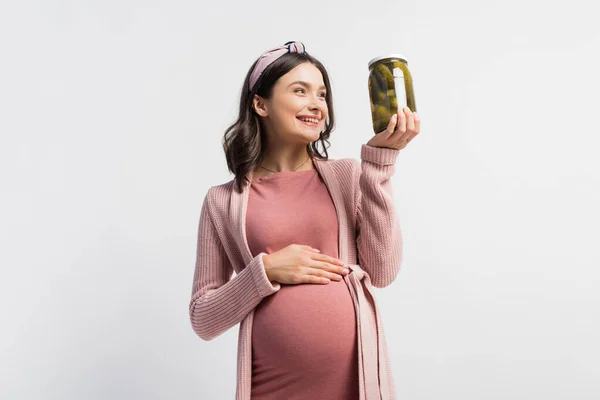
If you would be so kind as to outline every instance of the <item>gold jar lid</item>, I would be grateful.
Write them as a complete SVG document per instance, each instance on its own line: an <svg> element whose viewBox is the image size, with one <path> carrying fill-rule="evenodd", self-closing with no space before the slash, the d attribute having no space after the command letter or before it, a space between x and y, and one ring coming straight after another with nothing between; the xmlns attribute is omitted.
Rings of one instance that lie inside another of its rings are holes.
<svg viewBox="0 0 600 400"><path fill-rule="evenodd" d="M407 64L408 64L407 58L401 54L396 53L390 54L376 57L369 61L368 66L369 70L373 64L379 61L390 59L399 59L403 62Z"/></svg>

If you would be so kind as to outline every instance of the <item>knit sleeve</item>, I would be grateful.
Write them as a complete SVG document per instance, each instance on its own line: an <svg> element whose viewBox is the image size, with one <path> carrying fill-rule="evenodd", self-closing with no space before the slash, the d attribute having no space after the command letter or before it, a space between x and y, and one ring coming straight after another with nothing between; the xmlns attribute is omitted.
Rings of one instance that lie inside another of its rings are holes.
<svg viewBox="0 0 600 400"><path fill-rule="evenodd" d="M399 271L402 260L403 240L399 221L395 211L391 181L390 179L395 170L395 163L400 151L395 149L375 147L363 143L361 150L361 160L360 165L355 159L358 178L358 188L355 195L356 200L355 219L356 223L358 258L361 268L369 274L373 286L380 288L390 285L395 279Z"/></svg>
<svg viewBox="0 0 600 400"><path fill-rule="evenodd" d="M245 268L232 279L233 269L230 261L221 242L211 214L209 197L207 194L202 206L198 230L197 249L191 299L189 305L189 313L192 327L196 334L208 342L243 320L249 312L260 303L263 298L277 292L280 288L280 284L276 282L271 283L267 277L262 258L266 253L262 252L255 256Z"/></svg>

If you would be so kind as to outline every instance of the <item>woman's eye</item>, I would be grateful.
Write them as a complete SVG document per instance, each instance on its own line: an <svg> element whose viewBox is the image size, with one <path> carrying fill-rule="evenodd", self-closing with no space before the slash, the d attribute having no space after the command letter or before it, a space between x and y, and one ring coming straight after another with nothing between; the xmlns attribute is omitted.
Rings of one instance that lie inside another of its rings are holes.
<svg viewBox="0 0 600 400"><path fill-rule="evenodd" d="M296 92L300 91L304 92L304 89L300 88L296 89L293 91ZM324 98L326 98L326 93L321 93L321 96Z"/></svg>

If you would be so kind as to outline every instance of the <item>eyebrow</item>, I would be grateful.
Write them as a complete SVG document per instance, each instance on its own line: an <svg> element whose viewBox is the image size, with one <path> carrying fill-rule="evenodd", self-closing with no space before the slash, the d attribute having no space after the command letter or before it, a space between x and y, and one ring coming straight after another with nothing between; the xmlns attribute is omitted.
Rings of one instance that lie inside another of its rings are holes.
<svg viewBox="0 0 600 400"><path fill-rule="evenodd" d="M291 83L290 82L290 86L289 84L288 87L292 86L294 84L299 84L306 87L310 87L310 84L306 83L308 82L300 81L295 81ZM327 86L323 85L318 88L320 89L326 89L326 87Z"/></svg>

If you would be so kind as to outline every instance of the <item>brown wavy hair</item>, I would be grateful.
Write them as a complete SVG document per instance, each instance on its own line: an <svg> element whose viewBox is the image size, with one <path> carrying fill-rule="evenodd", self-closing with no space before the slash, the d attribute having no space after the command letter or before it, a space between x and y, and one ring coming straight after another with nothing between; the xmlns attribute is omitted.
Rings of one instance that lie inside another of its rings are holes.
<svg viewBox="0 0 600 400"><path fill-rule="evenodd" d="M328 114L324 129L317 141L307 144L307 151L310 157L328 160L327 149L330 145L328 139L334 128L335 121L333 108L332 91L328 74L322 63L307 53L297 53L291 52L283 55L266 68L257 81L252 91L249 91L249 81L252 71L259 59L254 62L248 71L242 87L237 121L226 129L222 143L226 158L229 171L235 175L236 189L241 192L244 181L249 181L246 177L247 172L254 170L263 160L262 147L265 139L261 134L260 118L253 108L253 99L255 94L267 99L272 96L273 88L278 79L301 63L310 62L321 71L327 92L326 101L328 108ZM319 141L322 145L324 154L320 153L318 149Z"/></svg>

